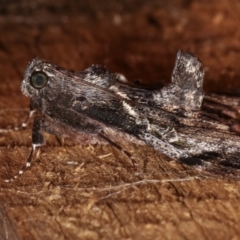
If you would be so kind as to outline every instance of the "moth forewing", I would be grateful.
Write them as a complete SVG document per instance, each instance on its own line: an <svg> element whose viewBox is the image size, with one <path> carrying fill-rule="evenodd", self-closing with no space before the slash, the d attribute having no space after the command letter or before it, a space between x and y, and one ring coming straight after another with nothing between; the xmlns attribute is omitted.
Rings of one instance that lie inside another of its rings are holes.
<svg viewBox="0 0 240 240"><path fill-rule="evenodd" d="M39 59L34 59L27 67L21 87L23 94L30 98L31 106L31 112L36 111L40 114L34 120L32 134L32 149L26 164L14 177L7 180L9 181L21 175L30 165L38 148L45 144L43 131L61 137L68 137L82 143L109 143L115 147L130 158L135 168L137 161L126 149L121 147L121 140L126 140L138 144L144 143L165 154L183 163L193 166L199 170L209 172L213 174L235 178L239 178L240 166L239 157L240 153L239 120L239 106L240 100L234 100L234 108L229 103L229 98L215 95L204 96L203 86L204 71L201 62L193 55L179 50L172 76L172 82L164 88L152 90L140 88L128 84L128 80L122 75L118 73L112 73L105 68L98 65L94 65L82 72L69 71L51 64ZM20 125L24 127L26 123ZM22 128L14 128L18 130Z"/></svg>

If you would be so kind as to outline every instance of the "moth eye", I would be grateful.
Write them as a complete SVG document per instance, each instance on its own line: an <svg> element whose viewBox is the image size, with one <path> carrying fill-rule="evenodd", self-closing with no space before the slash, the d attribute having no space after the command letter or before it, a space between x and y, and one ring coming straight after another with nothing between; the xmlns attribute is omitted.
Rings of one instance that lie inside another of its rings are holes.
<svg viewBox="0 0 240 240"><path fill-rule="evenodd" d="M47 83L48 82L48 78L46 74L42 72L34 72L31 76L30 81L31 79L31 84L34 88L39 89L43 88Z"/></svg>

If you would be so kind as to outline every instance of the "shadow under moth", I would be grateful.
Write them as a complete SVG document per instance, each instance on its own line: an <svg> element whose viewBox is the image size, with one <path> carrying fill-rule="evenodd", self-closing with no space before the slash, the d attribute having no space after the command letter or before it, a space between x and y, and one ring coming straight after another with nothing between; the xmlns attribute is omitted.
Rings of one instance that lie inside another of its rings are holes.
<svg viewBox="0 0 240 240"><path fill-rule="evenodd" d="M136 168L136 160L129 152L121 147L118 140L131 142L137 144L146 144L174 159L208 173L223 177L240 179L240 139L239 135L240 131L240 98L232 96L213 94L205 97L203 90L204 71L201 62L191 54L178 51L177 57L170 84L162 89L149 90L135 86L129 82L122 74L112 73L100 65L94 65L83 71L69 71L37 58L32 60L27 67L21 87L22 93L30 99L30 112L28 120L18 127L1 131L19 130L26 127L29 119L36 111L39 115L35 117L32 129L32 149L26 163L14 177L4 180L8 182L18 177L29 167L38 149L45 144L44 131L59 137L67 137L82 143L92 144L99 143L103 144L110 143L131 159Z"/></svg>

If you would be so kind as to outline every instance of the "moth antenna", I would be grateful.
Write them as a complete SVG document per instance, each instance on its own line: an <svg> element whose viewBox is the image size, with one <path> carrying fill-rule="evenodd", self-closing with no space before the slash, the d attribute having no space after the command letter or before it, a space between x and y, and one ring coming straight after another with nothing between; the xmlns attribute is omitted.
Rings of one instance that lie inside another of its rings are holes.
<svg viewBox="0 0 240 240"><path fill-rule="evenodd" d="M37 147L39 147L35 144L33 144L32 147L32 149L25 165L19 170L17 174L16 174L12 177L8 179L3 180L6 182L7 182L7 183L12 181L16 179L26 171L31 165L33 158L33 157L38 150Z"/></svg>
<svg viewBox="0 0 240 240"><path fill-rule="evenodd" d="M24 129L28 126L29 122L29 121L36 111L37 110L31 110L29 113L29 114L26 120L19 125L19 126L7 129L0 129L0 133L5 133L14 131L18 131Z"/></svg>
<svg viewBox="0 0 240 240"><path fill-rule="evenodd" d="M115 147L115 148L119 150L129 158L131 159L133 166L134 170L137 170L137 164L136 160L132 155L132 154L125 150L119 145L111 140L106 136L102 133L99 133L99 136L105 140L110 144Z"/></svg>

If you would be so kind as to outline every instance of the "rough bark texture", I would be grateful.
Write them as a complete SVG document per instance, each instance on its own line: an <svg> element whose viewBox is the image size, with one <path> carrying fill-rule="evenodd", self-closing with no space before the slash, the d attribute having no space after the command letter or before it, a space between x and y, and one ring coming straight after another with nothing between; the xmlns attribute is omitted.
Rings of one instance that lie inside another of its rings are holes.
<svg viewBox="0 0 240 240"><path fill-rule="evenodd" d="M132 171L130 160L111 146L89 146L79 145L67 139L63 144L53 136L47 135L47 144L29 171L16 181L9 184L4 183L3 179L13 175L25 162L31 148L31 126L24 131L0 134L0 184L1 188L0 195L0 239L195 239L235 239L239 237L240 208L239 203L240 193L238 181L200 176L198 172L174 161L148 147L126 143L124 147L133 154L138 161L138 172ZM94 63L106 65L110 70L123 73L128 79L137 80L147 84L152 83L163 85L169 82L178 48L192 52L200 58L206 68L204 87L206 91L223 92L240 89L239 54L239 4L236 0L226 1L188 1L184 0L162 1L85 1L81 3L77 1L49 1L39 0L33 2L22 0L15 3L1 0L0 7L0 78L0 127L5 128L18 125L28 114L28 100L20 93L20 85L27 63L36 56L69 69L82 70Z"/></svg>

